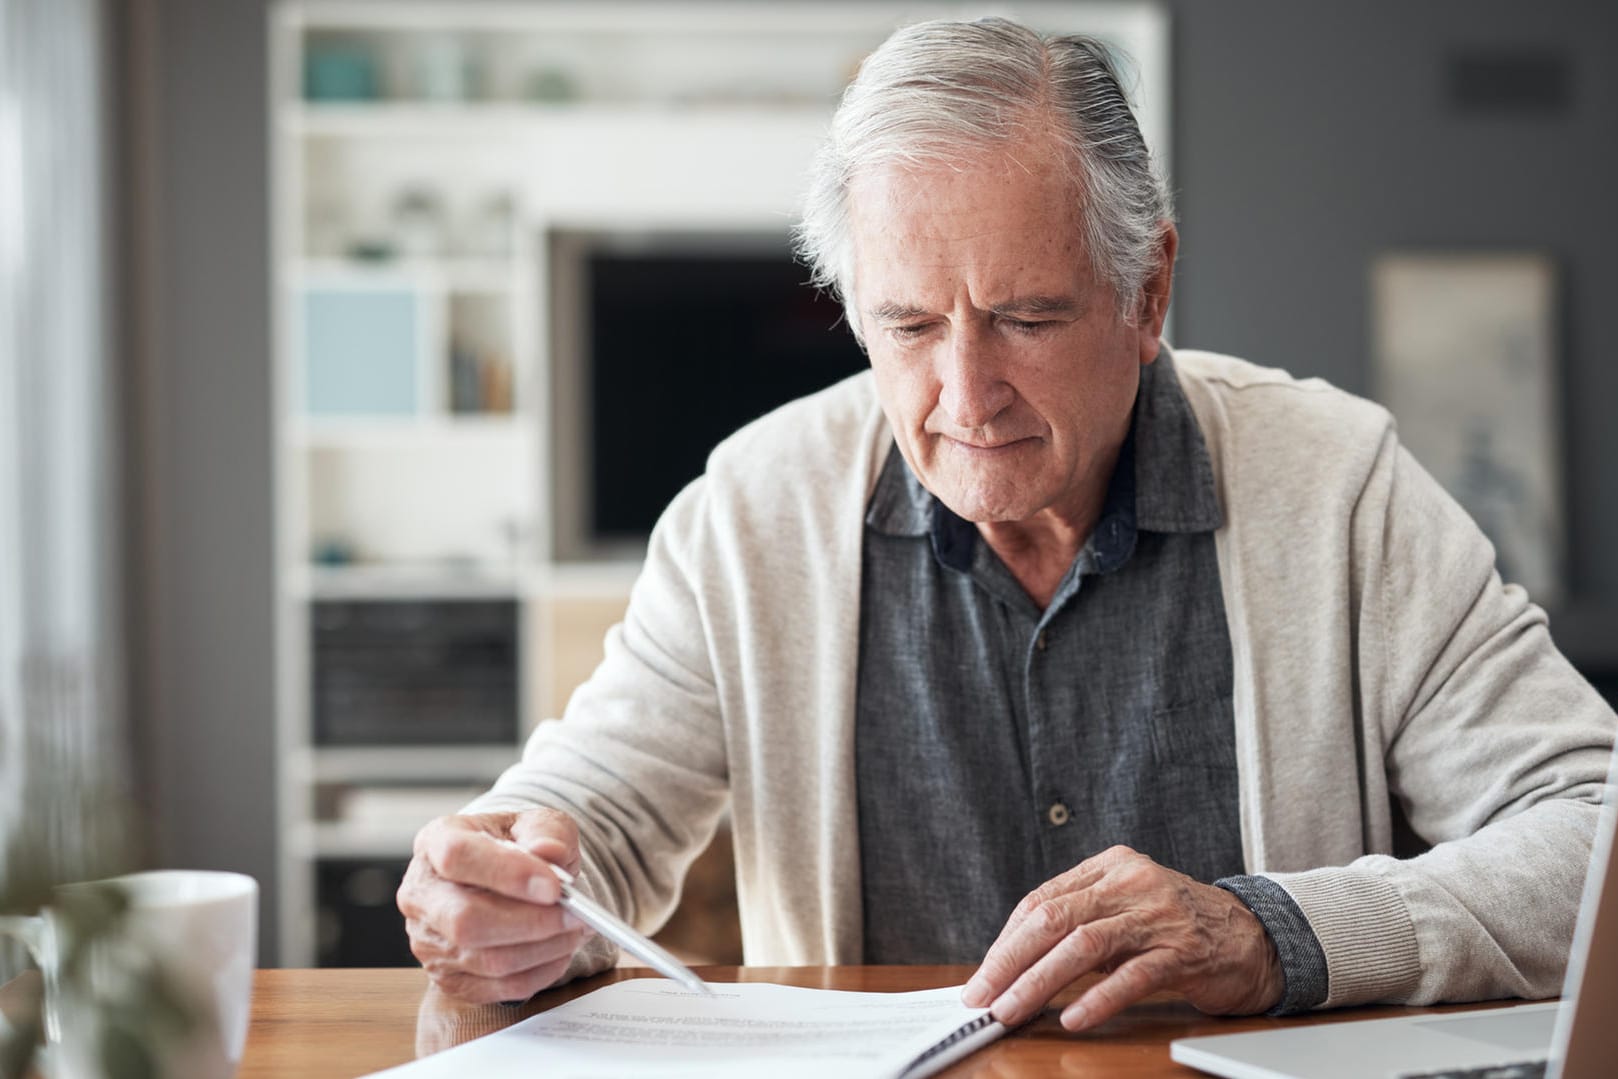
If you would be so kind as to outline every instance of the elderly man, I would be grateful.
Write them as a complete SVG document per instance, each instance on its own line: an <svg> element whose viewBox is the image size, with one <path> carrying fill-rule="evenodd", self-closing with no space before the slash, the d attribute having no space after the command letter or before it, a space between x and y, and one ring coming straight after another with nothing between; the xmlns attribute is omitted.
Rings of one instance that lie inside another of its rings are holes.
<svg viewBox="0 0 1618 1079"><path fill-rule="evenodd" d="M399 898L417 955L444 989L472 1000L510 1000L611 963L612 952L561 913L547 860L575 871L593 896L649 931L670 914L685 870L731 809L746 959L760 964L981 962L964 995L1011 1024L1027 1019L1079 975L1107 972L1061 1015L1069 1029L1092 1027L1152 990L1173 989L1216 1014L1555 993L1565 962L1616 719L1550 644L1542 612L1495 574L1490 544L1399 445L1385 411L1326 386L1223 357L1162 348L1177 239L1166 197L1104 49L1086 38L1044 39L1006 21L926 24L898 32L860 68L817 164L799 240L821 283L837 289L873 370L754 422L723 444L660 521L625 619L562 720L538 727L521 761L466 813L425 827Z"/></svg>

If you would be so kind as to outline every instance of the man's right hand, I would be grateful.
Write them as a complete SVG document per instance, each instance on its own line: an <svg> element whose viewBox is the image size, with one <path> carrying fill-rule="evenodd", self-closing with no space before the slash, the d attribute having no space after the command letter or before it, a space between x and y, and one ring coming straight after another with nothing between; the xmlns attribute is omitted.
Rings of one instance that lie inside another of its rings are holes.
<svg viewBox="0 0 1618 1079"><path fill-rule="evenodd" d="M442 991L474 1003L524 1000L560 978L588 931L559 906L560 884L548 865L558 865L575 874L579 868L578 835L574 820L560 811L542 808L515 813L495 813L444 817L430 823L416 835L413 857L396 897L405 919L413 953Z"/></svg>

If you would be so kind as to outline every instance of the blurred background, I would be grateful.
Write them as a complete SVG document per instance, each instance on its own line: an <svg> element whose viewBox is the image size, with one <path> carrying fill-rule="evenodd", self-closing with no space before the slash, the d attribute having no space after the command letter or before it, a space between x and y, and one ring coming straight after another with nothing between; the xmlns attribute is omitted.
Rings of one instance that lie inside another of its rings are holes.
<svg viewBox="0 0 1618 1079"><path fill-rule="evenodd" d="M65 777L127 793L137 805L139 861L250 872L263 886L261 961L266 965L409 963L392 897L415 829L487 784L599 659L601 634L620 614L652 521L722 435L773 405L861 368L835 306L809 293L785 243L807 159L858 59L899 23L931 15L1015 14L1043 30L1093 32L1123 49L1143 124L1177 191L1182 241L1170 339L1322 378L1390 405L1405 441L1490 531L1505 573L1548 606L1557 643L1611 699L1618 690L1618 371L1599 335L1618 290L1618 6L1607 2L1182 0L992 5L845 3L262 3L255 0L0 0L0 828L40 814ZM665 939L694 958L739 961L722 835ZM80 807L51 810L64 874L97 824Z"/></svg>

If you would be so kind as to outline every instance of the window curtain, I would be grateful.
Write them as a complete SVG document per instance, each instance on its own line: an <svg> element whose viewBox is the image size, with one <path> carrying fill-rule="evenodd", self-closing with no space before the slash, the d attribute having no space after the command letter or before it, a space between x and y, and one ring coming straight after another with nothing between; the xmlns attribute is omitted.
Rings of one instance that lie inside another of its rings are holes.
<svg viewBox="0 0 1618 1079"><path fill-rule="evenodd" d="M121 591L116 479L117 434L109 344L113 245L107 219L105 14L101 0L0 0L0 842L0 893L26 869L63 881L105 871L109 852L122 848L123 800L130 788L119 636ZM14 953L0 956L0 977L18 964Z"/></svg>

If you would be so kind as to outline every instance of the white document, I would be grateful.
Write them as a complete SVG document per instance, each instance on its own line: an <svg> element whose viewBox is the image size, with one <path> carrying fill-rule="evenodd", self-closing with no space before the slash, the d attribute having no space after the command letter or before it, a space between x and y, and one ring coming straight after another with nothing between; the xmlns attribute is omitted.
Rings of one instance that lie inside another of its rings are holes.
<svg viewBox="0 0 1618 1079"><path fill-rule="evenodd" d="M397 1079L536 1077L551 1079L646 1076L769 1077L773 1079L834 1075L841 1079L922 1079L1000 1036L1006 1030L983 1010L962 1006L959 987L901 993L844 992L759 983L709 983L716 996L703 997L664 979L638 979L615 983L505 1029L376 1075Z"/></svg>

